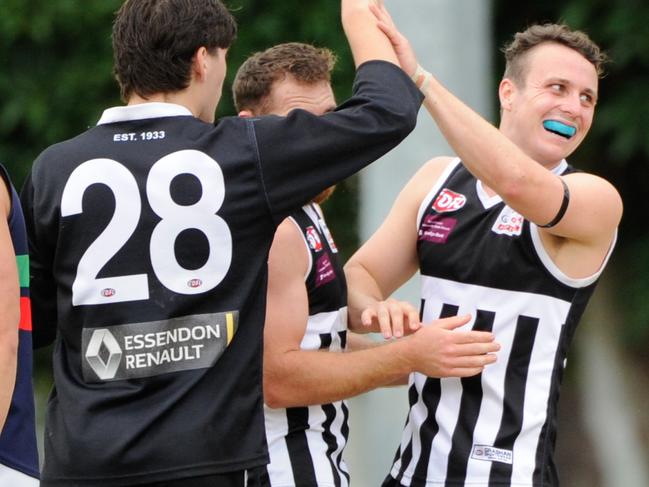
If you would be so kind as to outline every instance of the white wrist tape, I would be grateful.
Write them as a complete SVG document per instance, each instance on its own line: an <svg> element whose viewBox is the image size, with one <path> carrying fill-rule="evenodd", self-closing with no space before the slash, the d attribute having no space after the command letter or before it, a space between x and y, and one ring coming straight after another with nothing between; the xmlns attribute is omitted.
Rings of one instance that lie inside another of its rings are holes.
<svg viewBox="0 0 649 487"><path fill-rule="evenodd" d="M420 90L421 92L425 94L427 87L431 77L431 74L425 70L418 63L415 73L410 77L413 81Z"/></svg>

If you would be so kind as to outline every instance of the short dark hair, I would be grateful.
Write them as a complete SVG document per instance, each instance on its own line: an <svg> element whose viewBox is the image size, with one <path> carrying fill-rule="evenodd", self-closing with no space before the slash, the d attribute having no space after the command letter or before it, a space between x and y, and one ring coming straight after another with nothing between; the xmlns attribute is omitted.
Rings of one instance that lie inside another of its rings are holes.
<svg viewBox="0 0 649 487"><path fill-rule="evenodd" d="M331 74L337 58L332 51L326 48L318 48L308 44L294 42L276 45L262 52L255 53L242 64L237 73L233 85L233 97L237 111L248 109L258 111L264 104L266 97L270 94L273 83L290 75L298 81L309 83L314 83L322 81L331 82Z"/></svg>
<svg viewBox="0 0 649 487"><path fill-rule="evenodd" d="M526 54L533 48L541 44L549 42L561 44L578 52L594 66L599 77L604 75L603 65L607 62L607 56L596 43L592 41L586 33L577 30L573 30L566 24L550 23L532 25L524 31L515 34L514 39L503 48L506 60L506 66L504 76L519 84L524 84L526 74Z"/></svg>
<svg viewBox="0 0 649 487"><path fill-rule="evenodd" d="M144 97L158 93L171 93L187 88L191 78L191 65L194 54L202 46L212 53L217 48L229 48L235 38L237 30L236 21L220 0L126 0L118 11L113 27L112 37L114 56L114 73L119 84L122 98L126 101L134 94Z"/></svg>

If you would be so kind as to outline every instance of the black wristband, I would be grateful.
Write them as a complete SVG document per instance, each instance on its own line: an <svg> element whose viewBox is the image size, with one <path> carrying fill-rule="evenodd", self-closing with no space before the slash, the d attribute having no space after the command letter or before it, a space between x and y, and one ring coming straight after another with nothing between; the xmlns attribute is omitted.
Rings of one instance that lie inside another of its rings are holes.
<svg viewBox="0 0 649 487"><path fill-rule="evenodd" d="M564 189L563 199L560 207L554 219L547 224L538 226L542 228L550 228L558 224L564 216L569 204L570 198L570 194L568 186L562 178L560 178L562 184Z"/></svg>

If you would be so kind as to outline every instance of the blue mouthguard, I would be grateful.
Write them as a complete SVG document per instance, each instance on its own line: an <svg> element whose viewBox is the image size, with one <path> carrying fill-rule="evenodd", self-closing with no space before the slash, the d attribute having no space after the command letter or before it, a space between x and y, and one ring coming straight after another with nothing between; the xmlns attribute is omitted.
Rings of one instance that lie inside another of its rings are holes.
<svg viewBox="0 0 649 487"><path fill-rule="evenodd" d="M547 120L543 122L543 127L547 130L567 138L570 138L576 134L576 128L555 120Z"/></svg>

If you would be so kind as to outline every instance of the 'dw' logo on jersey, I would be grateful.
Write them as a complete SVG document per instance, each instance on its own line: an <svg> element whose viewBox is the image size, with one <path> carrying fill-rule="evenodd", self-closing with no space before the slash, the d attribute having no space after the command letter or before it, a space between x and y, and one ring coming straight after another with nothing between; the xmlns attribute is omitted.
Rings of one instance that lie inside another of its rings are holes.
<svg viewBox="0 0 649 487"><path fill-rule="evenodd" d="M444 188L440 193L432 205L433 209L440 213L457 211L463 207L466 203L466 197L447 188Z"/></svg>

